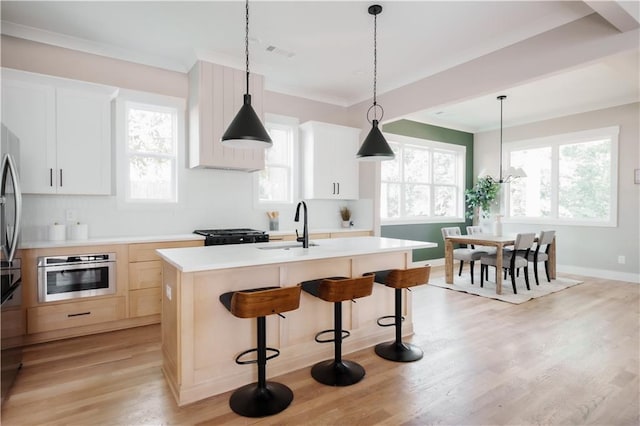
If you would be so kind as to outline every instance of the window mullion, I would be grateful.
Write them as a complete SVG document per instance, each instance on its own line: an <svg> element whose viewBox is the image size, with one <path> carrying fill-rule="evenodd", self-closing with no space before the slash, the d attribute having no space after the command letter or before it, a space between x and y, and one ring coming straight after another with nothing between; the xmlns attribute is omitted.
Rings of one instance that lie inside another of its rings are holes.
<svg viewBox="0 0 640 426"><path fill-rule="evenodd" d="M559 143L552 144L551 163L551 188L552 186L551 195L551 208L550 217L555 219L559 218L559 191L560 187L559 180Z"/></svg>

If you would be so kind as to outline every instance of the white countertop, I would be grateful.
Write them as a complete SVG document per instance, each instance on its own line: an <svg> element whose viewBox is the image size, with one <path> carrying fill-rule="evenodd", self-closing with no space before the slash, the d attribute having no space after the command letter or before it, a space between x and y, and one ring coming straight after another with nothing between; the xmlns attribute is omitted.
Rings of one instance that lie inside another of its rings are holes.
<svg viewBox="0 0 640 426"><path fill-rule="evenodd" d="M301 243L292 242L247 244L195 247L157 250L161 257L182 272L191 272L293 262L352 256L426 248L437 247L437 243L376 237L357 237L355 238L321 239L310 241L310 245L317 244L306 249L301 248Z"/></svg>
<svg viewBox="0 0 640 426"><path fill-rule="evenodd" d="M196 234L175 234L173 235L135 236L103 237L91 238L84 240L45 241L29 241L20 243L19 249L31 249L50 248L69 247L86 246L110 244L125 244L142 243L172 241L187 241L204 240L204 237Z"/></svg>
<svg viewBox="0 0 640 426"><path fill-rule="evenodd" d="M52 241L48 240L36 241L22 241L19 245L19 249L31 249L72 247L111 244L126 244L156 242L173 241L205 240L203 236L190 233L190 234L155 235L149 236L127 236L105 237L96 237L83 240L74 240ZM313 229L309 231L310 234L325 233L350 232L371 231L371 229L355 228L328 228L326 229ZM295 234L295 229L292 230L266 231L269 235L277 236Z"/></svg>

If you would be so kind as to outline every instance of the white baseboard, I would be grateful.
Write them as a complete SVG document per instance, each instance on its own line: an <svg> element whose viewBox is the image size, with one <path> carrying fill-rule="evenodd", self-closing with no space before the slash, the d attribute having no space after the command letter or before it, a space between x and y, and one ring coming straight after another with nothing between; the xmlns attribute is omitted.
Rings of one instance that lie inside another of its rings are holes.
<svg viewBox="0 0 640 426"><path fill-rule="evenodd" d="M557 272L593 277L640 284L640 274L628 273L623 272L583 267L568 265L557 265ZM432 266L445 266L444 258L437 259L430 259L430 260L414 262L413 266L422 266L428 264Z"/></svg>
<svg viewBox="0 0 640 426"><path fill-rule="evenodd" d="M601 278L619 281L629 282L633 283L640 284L640 274L627 273L623 272L590 268L587 268L569 265L557 265L557 271L559 272L578 275L588 276L597 278Z"/></svg>

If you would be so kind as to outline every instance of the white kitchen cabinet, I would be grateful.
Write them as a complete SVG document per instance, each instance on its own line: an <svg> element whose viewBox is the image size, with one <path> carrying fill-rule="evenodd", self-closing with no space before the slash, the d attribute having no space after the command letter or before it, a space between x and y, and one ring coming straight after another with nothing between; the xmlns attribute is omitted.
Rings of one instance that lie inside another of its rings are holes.
<svg viewBox="0 0 640 426"><path fill-rule="evenodd" d="M211 168L250 171L265 169L264 148L249 149L225 147L221 142L222 135L241 107L246 89L246 72L198 60L189 73L189 167L194 168ZM250 77L250 85L251 103L257 115L263 120L263 77L252 73Z"/></svg>
<svg viewBox="0 0 640 426"><path fill-rule="evenodd" d="M55 193L55 187L48 184L53 181L53 169L56 160L55 145L55 89L50 86L41 85L5 79L3 70L2 89L2 121L20 140L20 153L19 166L22 191L26 193Z"/></svg>
<svg viewBox="0 0 640 426"><path fill-rule="evenodd" d="M110 102L117 89L104 86L3 69L2 78L2 121L20 138L20 170L23 193L48 194L78 194L107 195L111 193L111 125Z"/></svg>
<svg viewBox="0 0 640 426"><path fill-rule="evenodd" d="M356 158L360 133L360 129L313 121L309 121L300 126L301 132L303 167L303 197L309 199L359 199L359 164Z"/></svg>

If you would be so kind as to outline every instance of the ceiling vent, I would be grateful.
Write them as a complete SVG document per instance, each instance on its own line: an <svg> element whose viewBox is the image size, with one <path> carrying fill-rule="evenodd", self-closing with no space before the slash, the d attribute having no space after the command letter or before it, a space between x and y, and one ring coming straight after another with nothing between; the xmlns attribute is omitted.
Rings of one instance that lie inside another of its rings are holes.
<svg viewBox="0 0 640 426"><path fill-rule="evenodd" d="M270 52L287 58L291 58L296 55L295 54L294 52L287 51L285 50L272 45L269 45L266 49L267 52Z"/></svg>

